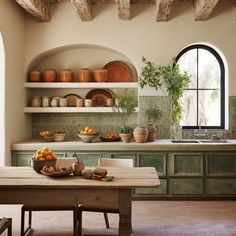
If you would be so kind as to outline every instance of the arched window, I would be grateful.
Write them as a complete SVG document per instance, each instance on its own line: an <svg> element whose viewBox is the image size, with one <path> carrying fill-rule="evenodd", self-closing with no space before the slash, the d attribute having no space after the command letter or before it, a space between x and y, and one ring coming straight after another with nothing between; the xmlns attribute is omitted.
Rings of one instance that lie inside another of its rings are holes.
<svg viewBox="0 0 236 236"><path fill-rule="evenodd" d="M5 123L5 57L3 41L2 36L0 31L0 131L1 129L0 136L0 148L1 152L0 161L0 166L6 165L5 164Z"/></svg>
<svg viewBox="0 0 236 236"><path fill-rule="evenodd" d="M225 100L226 96L225 85L225 66L222 58L218 52L214 48L207 45L199 44L195 44L185 48L177 55L176 59L182 71L188 72L191 76L191 81L189 87L185 91L182 99L184 111L181 124L184 129L196 129L200 128L209 129L222 129L226 128L226 117Z"/></svg>

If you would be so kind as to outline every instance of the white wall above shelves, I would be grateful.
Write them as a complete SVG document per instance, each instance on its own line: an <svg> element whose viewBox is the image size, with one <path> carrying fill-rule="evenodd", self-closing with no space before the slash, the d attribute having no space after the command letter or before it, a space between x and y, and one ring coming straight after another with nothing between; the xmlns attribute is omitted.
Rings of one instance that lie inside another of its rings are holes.
<svg viewBox="0 0 236 236"><path fill-rule="evenodd" d="M24 113L112 113L114 112L112 108L113 107L25 107L24 109ZM137 108L136 107L135 112L137 112L140 110Z"/></svg>
<svg viewBox="0 0 236 236"><path fill-rule="evenodd" d="M74 89L83 88L112 88L116 89L131 88L138 88L138 86L137 82L118 83L104 83L92 82L88 83L74 82L67 83L59 82L50 83L42 82L37 83L33 82L25 82L24 85L25 88L76 88Z"/></svg>

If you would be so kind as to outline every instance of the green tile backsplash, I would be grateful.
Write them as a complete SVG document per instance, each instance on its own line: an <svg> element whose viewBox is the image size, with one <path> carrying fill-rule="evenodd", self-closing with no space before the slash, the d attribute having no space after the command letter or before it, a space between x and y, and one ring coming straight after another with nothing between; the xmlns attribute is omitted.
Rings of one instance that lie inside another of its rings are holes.
<svg viewBox="0 0 236 236"><path fill-rule="evenodd" d="M59 131L64 131L67 133L66 138L68 140L76 140L76 133L84 127L86 126L90 126L94 129L102 133L106 133L111 132L118 133L123 126L124 115L115 113L101 113L97 114L91 113L46 113L48 114L43 113L41 114L32 114L32 138L38 138L38 134L40 130L47 129L51 130L52 132ZM148 96L146 97L142 96L144 97L139 97L139 113L135 113L130 116L125 124L134 127L139 123L145 123L145 109L154 105L156 105L163 111L163 115L160 121L155 124L158 126L158 137L162 139L168 139L170 136L169 132L170 122L170 108L169 101L167 97L152 97ZM229 97L229 124L236 123L236 97ZM227 131L209 131L207 136L211 136L212 134L216 134L222 137L227 137ZM193 138L193 131L183 131L183 138Z"/></svg>

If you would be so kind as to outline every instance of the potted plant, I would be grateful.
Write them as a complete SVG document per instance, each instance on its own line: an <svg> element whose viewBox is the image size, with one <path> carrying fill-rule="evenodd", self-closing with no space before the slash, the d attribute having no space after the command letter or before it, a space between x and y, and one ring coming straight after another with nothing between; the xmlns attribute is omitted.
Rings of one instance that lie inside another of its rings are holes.
<svg viewBox="0 0 236 236"><path fill-rule="evenodd" d="M150 107L145 110L145 117L146 127L148 130L148 136L147 141L150 142L154 141L156 138L157 133L158 129L154 124L157 120L158 122L162 116L162 113L158 106L152 106L154 107Z"/></svg>
<svg viewBox="0 0 236 236"><path fill-rule="evenodd" d="M120 131L120 134L119 134L121 138L124 142L130 142L131 138L132 138L133 128L127 125L127 121L131 114L134 112L137 105L137 102L134 96L134 92L126 89L123 91L122 91L116 95L115 102L115 103L112 108L114 112L119 113L123 116L123 127Z"/></svg>
<svg viewBox="0 0 236 236"><path fill-rule="evenodd" d="M165 96L164 90L166 90L168 96L170 101L171 113L171 139L179 139L182 137L175 137L181 135L181 130L179 130L183 109L181 101L184 91L188 86L190 82L190 75L187 74L187 72L181 72L175 58L172 61L171 65L157 67L151 62L144 57L142 59L144 66L140 75L139 80L139 84L141 88L147 85L154 88L158 91L160 89Z"/></svg>
<svg viewBox="0 0 236 236"><path fill-rule="evenodd" d="M128 143L130 142L133 136L133 128L129 126L125 126L120 130L119 135L121 138L123 142Z"/></svg>

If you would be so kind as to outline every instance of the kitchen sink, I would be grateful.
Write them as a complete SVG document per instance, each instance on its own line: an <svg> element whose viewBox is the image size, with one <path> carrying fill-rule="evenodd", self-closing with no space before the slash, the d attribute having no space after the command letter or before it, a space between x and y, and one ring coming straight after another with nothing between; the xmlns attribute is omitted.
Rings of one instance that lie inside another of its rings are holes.
<svg viewBox="0 0 236 236"><path fill-rule="evenodd" d="M200 143L232 143L230 141L226 140L221 140L217 141L211 140L199 140Z"/></svg>
<svg viewBox="0 0 236 236"><path fill-rule="evenodd" d="M197 140L171 140L172 143L199 143L199 141Z"/></svg>

